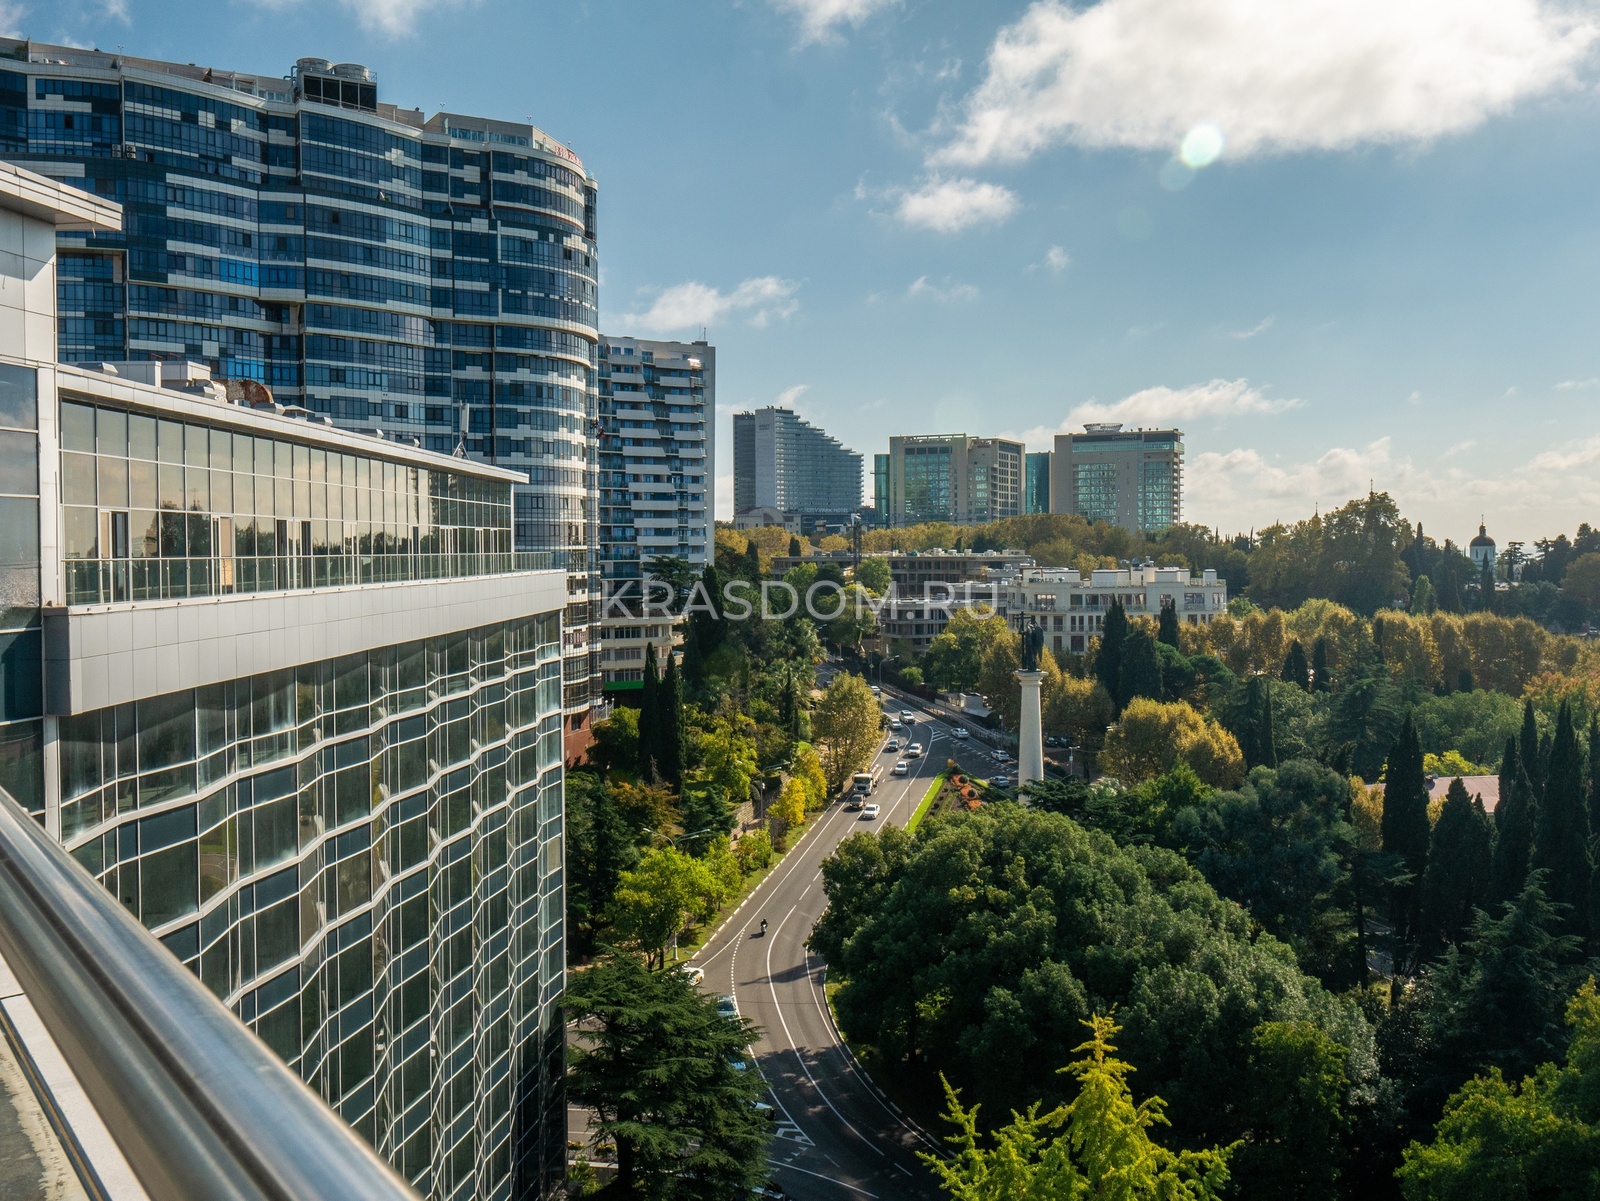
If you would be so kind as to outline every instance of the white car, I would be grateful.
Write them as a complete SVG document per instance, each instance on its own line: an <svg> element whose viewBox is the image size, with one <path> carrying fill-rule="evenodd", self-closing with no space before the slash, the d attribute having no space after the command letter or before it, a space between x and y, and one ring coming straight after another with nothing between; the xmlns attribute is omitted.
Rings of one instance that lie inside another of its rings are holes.
<svg viewBox="0 0 1600 1201"><path fill-rule="evenodd" d="M892 769L892 774L898 776L903 776L909 774L909 762L905 759L899 759Z"/></svg>
<svg viewBox="0 0 1600 1201"><path fill-rule="evenodd" d="M990 786L998 788L1009 788L1011 783L1010 778L1005 775L997 775L990 778L988 782Z"/></svg>
<svg viewBox="0 0 1600 1201"><path fill-rule="evenodd" d="M898 752L900 748L901 744L899 739L895 737L890 737L884 747L885 753Z"/></svg>
<svg viewBox="0 0 1600 1201"><path fill-rule="evenodd" d="M879 815L879 805L876 803L868 803L862 810L859 820L875 820Z"/></svg>
<svg viewBox="0 0 1600 1201"><path fill-rule="evenodd" d="M870 688L871 693L876 696L881 696L881 688L876 685L871 685Z"/></svg>
<svg viewBox="0 0 1600 1201"><path fill-rule="evenodd" d="M903 722L910 723L915 721L915 715L910 711L902 711L900 714L900 720Z"/></svg>
<svg viewBox="0 0 1600 1201"><path fill-rule="evenodd" d="M952 732L955 739L965 739L969 738L969 732L963 727L955 727Z"/></svg>
<svg viewBox="0 0 1600 1201"><path fill-rule="evenodd" d="M920 743L913 742L907 748L905 752L905 758L909 759L921 757L924 749Z"/></svg>
<svg viewBox="0 0 1600 1201"><path fill-rule="evenodd" d="M890 721L890 729L897 732L902 731L904 727L901 721L897 720Z"/></svg>
<svg viewBox="0 0 1600 1201"><path fill-rule="evenodd" d="M702 981L704 977L704 972L702 968L691 964L684 964L679 970L684 974L691 986L699 985Z"/></svg>

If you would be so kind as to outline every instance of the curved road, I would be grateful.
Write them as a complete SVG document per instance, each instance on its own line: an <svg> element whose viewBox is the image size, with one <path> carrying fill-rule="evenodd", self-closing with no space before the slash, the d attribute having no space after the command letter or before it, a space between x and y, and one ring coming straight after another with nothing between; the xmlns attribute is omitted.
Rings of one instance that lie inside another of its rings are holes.
<svg viewBox="0 0 1600 1201"><path fill-rule="evenodd" d="M705 970L703 990L733 997L741 1014L761 1028L754 1054L780 1118L771 1154L775 1178L796 1201L905 1198L932 1201L943 1196L916 1152L943 1149L893 1107L858 1067L833 1026L823 993L825 964L804 945L826 903L819 866L846 836L887 822L904 826L939 770L958 747L976 770L1011 771L994 763L985 747L953 739L951 726L920 709L914 702L885 694L884 709L895 717L903 707L916 714L916 721L899 738L924 744L907 777L890 776L896 754L878 755L885 776L875 797L882 815L873 823L835 803L692 960ZM767 936L758 935L762 917L770 921Z"/></svg>

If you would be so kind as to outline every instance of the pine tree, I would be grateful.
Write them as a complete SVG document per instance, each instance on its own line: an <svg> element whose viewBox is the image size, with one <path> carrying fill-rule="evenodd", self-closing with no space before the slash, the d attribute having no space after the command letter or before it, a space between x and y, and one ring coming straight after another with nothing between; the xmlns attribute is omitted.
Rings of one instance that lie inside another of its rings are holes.
<svg viewBox="0 0 1600 1201"><path fill-rule="evenodd" d="M1547 893L1551 902L1569 907L1564 914L1564 931L1580 937L1587 935L1589 907L1588 892L1593 869L1589 846L1590 836L1587 799L1584 795L1584 760L1576 735L1569 702L1563 702L1558 714L1544 793L1539 804L1531 866L1548 873Z"/></svg>
<svg viewBox="0 0 1600 1201"><path fill-rule="evenodd" d="M1495 838L1488 898L1490 912L1497 912L1502 904L1512 901L1521 894L1528 878L1535 817L1535 804L1529 779L1522 765L1516 739L1508 738L1500 770L1500 793L1494 816Z"/></svg>
<svg viewBox="0 0 1600 1201"><path fill-rule="evenodd" d="M1127 638L1129 627L1124 608L1119 600L1114 600L1103 619L1101 635L1096 656L1095 669L1097 677L1119 710L1121 706L1122 686L1121 680L1124 645Z"/></svg>
<svg viewBox="0 0 1600 1201"><path fill-rule="evenodd" d="M685 765L685 737L681 686L675 657L669 654L666 668L658 694L661 713L657 730L659 745L657 768L663 782L675 791L681 790Z"/></svg>
<svg viewBox="0 0 1600 1201"><path fill-rule="evenodd" d="M1543 786L1543 776L1540 770L1540 751L1539 735L1533 706L1530 700L1525 702L1518 751L1523 770L1527 773L1535 798L1542 794Z"/></svg>
<svg viewBox="0 0 1600 1201"><path fill-rule="evenodd" d="M1158 627L1158 641L1164 643L1176 650L1181 650L1178 618L1175 601L1168 597L1161 604Z"/></svg>
<svg viewBox="0 0 1600 1201"><path fill-rule="evenodd" d="M1282 679L1299 687L1305 691L1311 691L1311 681L1310 668L1302 645L1297 638L1291 642L1281 672Z"/></svg>
<svg viewBox="0 0 1600 1201"><path fill-rule="evenodd" d="M1138 696L1161 700L1163 693L1161 663L1155 642L1148 634L1140 630L1134 630L1123 640L1119 683L1121 691L1117 698L1119 711Z"/></svg>
<svg viewBox="0 0 1600 1201"><path fill-rule="evenodd" d="M1420 885L1427 865L1430 831L1427 809L1429 795L1423 771L1423 758L1419 738L1412 715L1408 713L1387 763L1381 831L1383 852L1393 856L1411 877L1411 882L1394 886L1391 898L1391 917L1396 934L1402 947L1410 947L1415 942Z"/></svg>
<svg viewBox="0 0 1600 1201"><path fill-rule="evenodd" d="M1328 649L1325 637L1318 637L1313 644L1311 671L1312 675L1312 687L1314 691L1325 693L1331 692L1331 679L1328 660Z"/></svg>
<svg viewBox="0 0 1600 1201"><path fill-rule="evenodd" d="M1410 609L1411 613L1418 616L1424 616L1431 615L1437 607L1435 592L1431 581L1427 575L1423 574L1418 576L1414 587Z"/></svg>
<svg viewBox="0 0 1600 1201"><path fill-rule="evenodd" d="M1482 801L1469 795L1461 779L1452 780L1431 838L1426 870L1422 881L1420 947L1424 955L1432 955L1446 945L1458 943L1473 921L1473 910L1485 903L1492 863L1492 832Z"/></svg>
<svg viewBox="0 0 1600 1201"><path fill-rule="evenodd" d="M660 680L654 643L647 640L639 710L638 769L640 778L647 782L659 778L660 724Z"/></svg>

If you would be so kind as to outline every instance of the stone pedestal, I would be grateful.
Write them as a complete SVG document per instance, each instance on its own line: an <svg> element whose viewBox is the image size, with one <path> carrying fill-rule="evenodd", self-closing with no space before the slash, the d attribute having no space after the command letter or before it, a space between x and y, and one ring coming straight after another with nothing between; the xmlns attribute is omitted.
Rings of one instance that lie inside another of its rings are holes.
<svg viewBox="0 0 1600 1201"><path fill-rule="evenodd" d="M1044 778L1044 769L1041 698L1041 688L1044 672L1019 670L1014 674L1021 687L1020 719L1019 723L1018 786Z"/></svg>

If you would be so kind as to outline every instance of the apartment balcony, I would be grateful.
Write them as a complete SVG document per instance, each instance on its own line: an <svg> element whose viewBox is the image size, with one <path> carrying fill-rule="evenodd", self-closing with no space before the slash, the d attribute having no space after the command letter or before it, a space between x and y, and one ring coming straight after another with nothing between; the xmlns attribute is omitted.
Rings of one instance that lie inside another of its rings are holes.
<svg viewBox="0 0 1600 1201"><path fill-rule="evenodd" d="M7 1034L0 1044L0 1195L138 1201L420 1201L387 1164L8 796L0 793L0 1022Z"/></svg>

